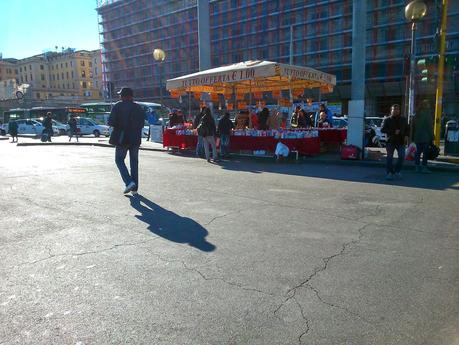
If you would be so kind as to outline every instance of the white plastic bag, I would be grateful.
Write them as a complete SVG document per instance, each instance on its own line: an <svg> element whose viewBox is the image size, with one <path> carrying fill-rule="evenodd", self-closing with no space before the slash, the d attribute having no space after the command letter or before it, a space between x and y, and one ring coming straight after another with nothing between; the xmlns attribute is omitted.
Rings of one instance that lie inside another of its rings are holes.
<svg viewBox="0 0 459 345"><path fill-rule="evenodd" d="M280 142L278 142L276 147L275 154L277 156L281 156L288 157L289 153L289 148L284 144Z"/></svg>

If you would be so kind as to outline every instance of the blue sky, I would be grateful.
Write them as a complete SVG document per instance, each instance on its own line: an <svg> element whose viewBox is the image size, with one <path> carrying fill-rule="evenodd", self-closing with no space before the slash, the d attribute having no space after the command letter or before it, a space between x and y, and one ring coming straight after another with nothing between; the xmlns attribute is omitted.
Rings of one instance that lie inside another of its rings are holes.
<svg viewBox="0 0 459 345"><path fill-rule="evenodd" d="M0 0L0 10L2 21L0 36L0 51L4 58L22 58L42 53L46 49L56 49L53 47L68 47L91 50L99 48L99 43L96 4L96 0Z"/></svg>

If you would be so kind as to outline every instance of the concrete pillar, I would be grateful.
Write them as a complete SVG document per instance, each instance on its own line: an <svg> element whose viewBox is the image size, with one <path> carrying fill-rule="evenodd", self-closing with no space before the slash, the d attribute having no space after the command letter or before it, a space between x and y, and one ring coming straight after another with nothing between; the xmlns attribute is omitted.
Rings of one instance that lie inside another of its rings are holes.
<svg viewBox="0 0 459 345"><path fill-rule="evenodd" d="M349 117L347 142L360 148L363 149L364 116L365 104L365 64L366 56L365 52L366 40L366 0L353 0L353 22L352 45L352 75L351 100L349 103Z"/></svg>
<svg viewBox="0 0 459 345"><path fill-rule="evenodd" d="M210 42L210 19L209 4L209 0L197 0L198 24L198 36L199 58L199 67L200 71L212 68L211 67Z"/></svg>

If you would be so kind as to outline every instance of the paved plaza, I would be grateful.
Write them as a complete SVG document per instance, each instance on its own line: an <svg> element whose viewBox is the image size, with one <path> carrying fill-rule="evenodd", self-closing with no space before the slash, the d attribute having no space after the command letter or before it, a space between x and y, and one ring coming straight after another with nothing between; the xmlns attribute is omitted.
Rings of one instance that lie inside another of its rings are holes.
<svg viewBox="0 0 459 345"><path fill-rule="evenodd" d="M428 177L407 170L402 181L386 182L382 168L325 164L278 164L268 161L234 158L216 165L201 159L162 152L140 151L140 194L135 197L122 195L124 186L114 164L114 149L104 147L74 146L18 146L0 140L0 220L0 345L39 344L281 345L287 344L336 345L459 345L459 173L438 171Z"/></svg>

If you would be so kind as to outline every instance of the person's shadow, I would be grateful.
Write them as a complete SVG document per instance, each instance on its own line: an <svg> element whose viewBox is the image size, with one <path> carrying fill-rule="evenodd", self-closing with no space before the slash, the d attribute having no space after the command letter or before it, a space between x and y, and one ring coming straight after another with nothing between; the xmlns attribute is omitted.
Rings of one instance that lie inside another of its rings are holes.
<svg viewBox="0 0 459 345"><path fill-rule="evenodd" d="M179 243L186 243L202 251L209 252L214 251L216 246L206 241L206 236L208 235L208 231L198 223L192 219L180 216L159 206L141 195L138 194L134 196L130 196L130 200L131 206L141 213L135 217L148 224L148 228L151 232L168 240Z"/></svg>

